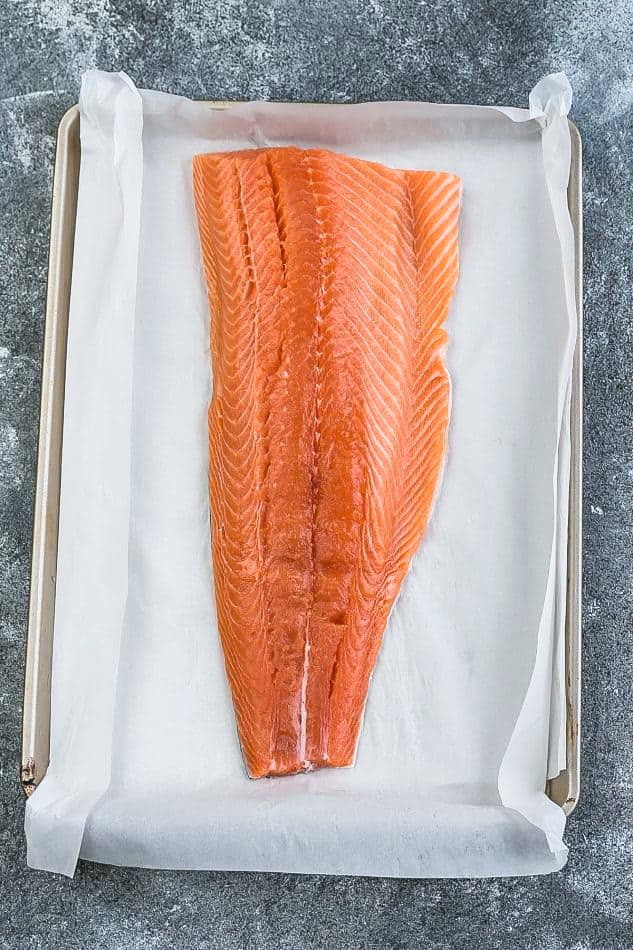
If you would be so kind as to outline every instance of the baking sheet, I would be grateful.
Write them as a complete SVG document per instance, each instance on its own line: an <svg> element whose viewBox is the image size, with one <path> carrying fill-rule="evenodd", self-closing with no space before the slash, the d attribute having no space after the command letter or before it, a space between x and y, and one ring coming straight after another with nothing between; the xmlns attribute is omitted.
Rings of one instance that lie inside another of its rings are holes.
<svg viewBox="0 0 633 950"><path fill-rule="evenodd" d="M572 264L556 226L569 227L568 214L554 216L544 168L563 196L568 162L560 118L568 107L568 87L560 77L540 86L545 99L531 108L558 137L547 146L539 121L522 112L403 104L351 107L243 106L220 115L181 99L136 91L126 78L91 73L82 90L82 171L70 334L54 667L51 767L28 805L29 863L70 872L83 839L83 856L117 863L393 874L535 873L563 863L562 813L544 797L557 576L556 509L567 507L555 489L573 330L565 283ZM465 189L461 282L450 323L454 411L444 487L433 522L390 623L372 688L356 769L261 783L248 782L241 765L210 600L206 482L207 314L190 190L190 157L197 150L290 141L328 146L410 167L446 167L462 175ZM87 436L95 442L77 458Z"/></svg>

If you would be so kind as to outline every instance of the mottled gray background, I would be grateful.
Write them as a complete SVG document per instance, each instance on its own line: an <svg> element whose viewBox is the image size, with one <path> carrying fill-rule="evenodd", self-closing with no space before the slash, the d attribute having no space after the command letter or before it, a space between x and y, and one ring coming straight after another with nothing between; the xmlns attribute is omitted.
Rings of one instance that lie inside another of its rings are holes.
<svg viewBox="0 0 633 950"><path fill-rule="evenodd" d="M527 947L536 950L596 950L632 947L633 673L631 531L633 491L632 427L633 95L633 0L534 0L525 3L389 0L273 0L269 2L137 0L0 0L0 644L3 674L0 681L0 946L11 948L118 948L476 948ZM193 96L347 101L406 98L521 105L534 82L547 71L565 69L575 90L574 117L583 135L585 154L585 433L585 494L583 799L568 826L569 865L552 877L514 880L431 882L203 873L152 872L81 865L73 881L27 870L22 827L24 802L18 784L19 739L50 199L55 129L65 109L77 99L80 74L90 66L126 70L139 84Z"/></svg>

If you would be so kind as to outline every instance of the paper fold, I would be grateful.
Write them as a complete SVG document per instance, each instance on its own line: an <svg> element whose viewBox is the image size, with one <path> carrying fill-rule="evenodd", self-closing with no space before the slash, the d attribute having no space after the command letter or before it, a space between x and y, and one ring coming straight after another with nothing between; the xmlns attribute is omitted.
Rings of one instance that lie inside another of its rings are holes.
<svg viewBox="0 0 633 950"><path fill-rule="evenodd" d="M29 865L73 874L87 816L98 799L108 789L120 644L128 588L132 375L142 172L142 105L140 95L127 76L90 73L84 78L80 102L82 153L68 338L53 665L50 762L46 777L27 802L26 821Z"/></svg>
<svg viewBox="0 0 633 950"><path fill-rule="evenodd" d="M565 294L567 335L562 350L556 408L559 434L551 489L552 519L551 553L542 615L539 623L533 672L524 702L500 768L499 787L502 802L544 829L553 852L567 853L561 842L566 822L562 810L543 796L546 779L558 774L564 762L564 715L565 709L564 662L560 656L565 634L564 597L566 593L566 560L570 465L569 444L570 383L577 322L574 282L573 234L567 202L571 154L570 132L567 117L571 104L571 88L566 76L560 73L543 78L534 88L529 97L529 117L543 126L542 140L543 158L552 213L560 244L560 261ZM533 755L527 755L523 733L533 728L543 709L548 709L548 717L541 717L541 742L531 747ZM542 748L548 748L547 759L542 757Z"/></svg>

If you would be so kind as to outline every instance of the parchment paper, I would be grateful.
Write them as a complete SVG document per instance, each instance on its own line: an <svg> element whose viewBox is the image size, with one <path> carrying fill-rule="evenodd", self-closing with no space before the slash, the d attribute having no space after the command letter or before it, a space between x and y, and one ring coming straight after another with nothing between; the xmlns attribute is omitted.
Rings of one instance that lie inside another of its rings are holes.
<svg viewBox="0 0 633 950"><path fill-rule="evenodd" d="M532 91L529 110L395 103L350 106L240 105L222 113L178 97L137 90L125 75L89 72L81 92L82 159L69 334L52 693L51 760L47 775L26 806L29 865L72 875L77 858L141 866L420 876L472 876L544 873L561 867L566 859L563 812L543 795L545 780L564 760L564 681L560 663L564 610L570 371L575 333L572 236L565 195L569 169L569 85L562 74L546 78ZM355 767L281 779L250 781L242 763L214 615L207 497L208 309L193 208L190 159L200 151L288 143L325 146L399 167L447 169L462 176L464 191L460 238L461 276L448 323L453 400L448 453L441 491L428 530L389 622L370 693Z"/></svg>

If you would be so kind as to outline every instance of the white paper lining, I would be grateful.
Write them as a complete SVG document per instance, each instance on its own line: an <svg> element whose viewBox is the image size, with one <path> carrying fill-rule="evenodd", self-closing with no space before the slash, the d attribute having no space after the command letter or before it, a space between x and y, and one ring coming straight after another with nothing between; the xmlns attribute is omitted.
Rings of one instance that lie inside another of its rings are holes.
<svg viewBox="0 0 633 950"><path fill-rule="evenodd" d="M404 103L343 106L243 105L222 114L175 96L137 91L126 77L92 72L82 84L82 161L68 356L52 702L51 766L26 808L29 864L72 874L79 852L88 859L151 866L422 876L464 876L547 872L564 864L563 813L543 793L546 774L564 760L564 678L561 674L568 469L568 388L575 331L571 229L565 196L569 167L569 87L563 76L547 77L530 96L530 111ZM319 145L404 167L445 168L464 181L460 284L449 322L453 410L444 483L428 532L392 615L372 684L356 766L286 779L251 782L243 769L214 617L208 531L206 409L209 394L208 315L191 194L191 156L199 151L287 143Z"/></svg>

